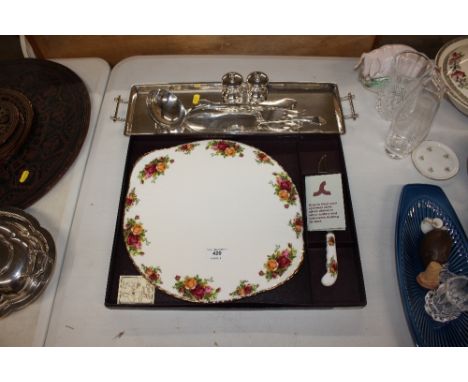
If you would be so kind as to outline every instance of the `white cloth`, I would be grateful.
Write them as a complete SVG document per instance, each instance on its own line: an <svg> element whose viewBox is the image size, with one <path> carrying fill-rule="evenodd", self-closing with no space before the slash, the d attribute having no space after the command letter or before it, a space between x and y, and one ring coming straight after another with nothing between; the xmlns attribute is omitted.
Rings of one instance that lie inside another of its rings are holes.
<svg viewBox="0 0 468 382"><path fill-rule="evenodd" d="M374 78L384 77L388 75L390 71L394 57L399 53L405 51L415 51L415 49L407 45L393 44L385 45L377 49L375 49L370 52L362 54L358 63L354 69L361 67L361 76L367 79Z"/></svg>

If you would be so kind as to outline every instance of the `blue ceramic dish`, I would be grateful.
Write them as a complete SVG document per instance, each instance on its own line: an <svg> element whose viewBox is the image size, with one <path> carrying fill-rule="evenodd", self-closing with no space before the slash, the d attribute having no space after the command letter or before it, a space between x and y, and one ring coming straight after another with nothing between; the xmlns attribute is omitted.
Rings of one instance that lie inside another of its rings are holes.
<svg viewBox="0 0 468 382"><path fill-rule="evenodd" d="M401 296L408 324L416 346L468 346L468 314L464 313L455 320L445 323L434 321L426 312L424 308L424 300L427 290L419 286L415 278L424 268L419 255L419 247L423 234L420 229L421 222L425 217L433 218L437 217L442 219L452 238L453 244L448 263L448 270L456 274L468 275L468 248L466 235L459 221L457 216L442 189L436 186L419 184L411 184L403 187L400 198L396 229L396 258L397 272Z"/></svg>

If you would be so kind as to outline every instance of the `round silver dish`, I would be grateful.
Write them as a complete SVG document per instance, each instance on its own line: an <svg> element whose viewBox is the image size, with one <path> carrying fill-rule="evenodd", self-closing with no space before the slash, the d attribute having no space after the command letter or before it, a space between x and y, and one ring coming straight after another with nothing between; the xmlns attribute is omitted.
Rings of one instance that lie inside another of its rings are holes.
<svg viewBox="0 0 468 382"><path fill-rule="evenodd" d="M48 231L41 227L36 219L22 210L14 208L1 208L0 213L0 317L4 316L27 305L36 299L44 289L50 278L54 267L56 254L54 241Z"/></svg>

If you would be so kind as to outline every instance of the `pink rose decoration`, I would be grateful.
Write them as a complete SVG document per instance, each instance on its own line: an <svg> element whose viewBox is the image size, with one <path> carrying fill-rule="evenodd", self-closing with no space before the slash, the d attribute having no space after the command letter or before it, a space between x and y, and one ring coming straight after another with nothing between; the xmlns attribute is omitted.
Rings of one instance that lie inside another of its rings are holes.
<svg viewBox="0 0 468 382"><path fill-rule="evenodd" d="M197 285L196 288L191 291L192 295L196 297L198 299L202 299L205 293L205 288L200 285Z"/></svg>
<svg viewBox="0 0 468 382"><path fill-rule="evenodd" d="M460 79L464 77L465 77L465 73L462 71L457 70L452 73L452 76L456 78L456 79Z"/></svg>
<svg viewBox="0 0 468 382"><path fill-rule="evenodd" d="M139 237L132 234L129 234L128 238L127 239L127 243L130 245L135 245L139 244Z"/></svg>
<svg viewBox="0 0 468 382"><path fill-rule="evenodd" d="M229 147L228 143L224 141L221 141L217 143L217 149L221 151L223 151L228 147Z"/></svg>
<svg viewBox="0 0 468 382"><path fill-rule="evenodd" d="M156 165L154 164L150 164L152 165L147 165L145 168L145 174L149 176L150 176L156 172Z"/></svg>
<svg viewBox="0 0 468 382"><path fill-rule="evenodd" d="M281 268L286 268L291 264L291 260L288 257L284 256L280 256L277 260L280 269Z"/></svg>
<svg viewBox="0 0 468 382"><path fill-rule="evenodd" d="M286 249L282 251L281 256L283 256L289 258L290 252Z"/></svg>
<svg viewBox="0 0 468 382"><path fill-rule="evenodd" d="M279 183L279 185L280 189L284 190L291 191L291 182L287 180L281 180Z"/></svg>

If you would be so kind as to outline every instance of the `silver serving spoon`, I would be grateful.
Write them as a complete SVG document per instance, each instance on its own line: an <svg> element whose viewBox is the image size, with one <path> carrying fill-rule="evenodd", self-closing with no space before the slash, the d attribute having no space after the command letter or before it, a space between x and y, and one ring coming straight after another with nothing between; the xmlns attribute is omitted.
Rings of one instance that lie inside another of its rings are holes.
<svg viewBox="0 0 468 382"><path fill-rule="evenodd" d="M149 93L146 100L146 104L151 118L159 125L169 129L174 128L178 129L181 125L187 114L186 110L182 103L176 95L164 89L157 89Z"/></svg>

